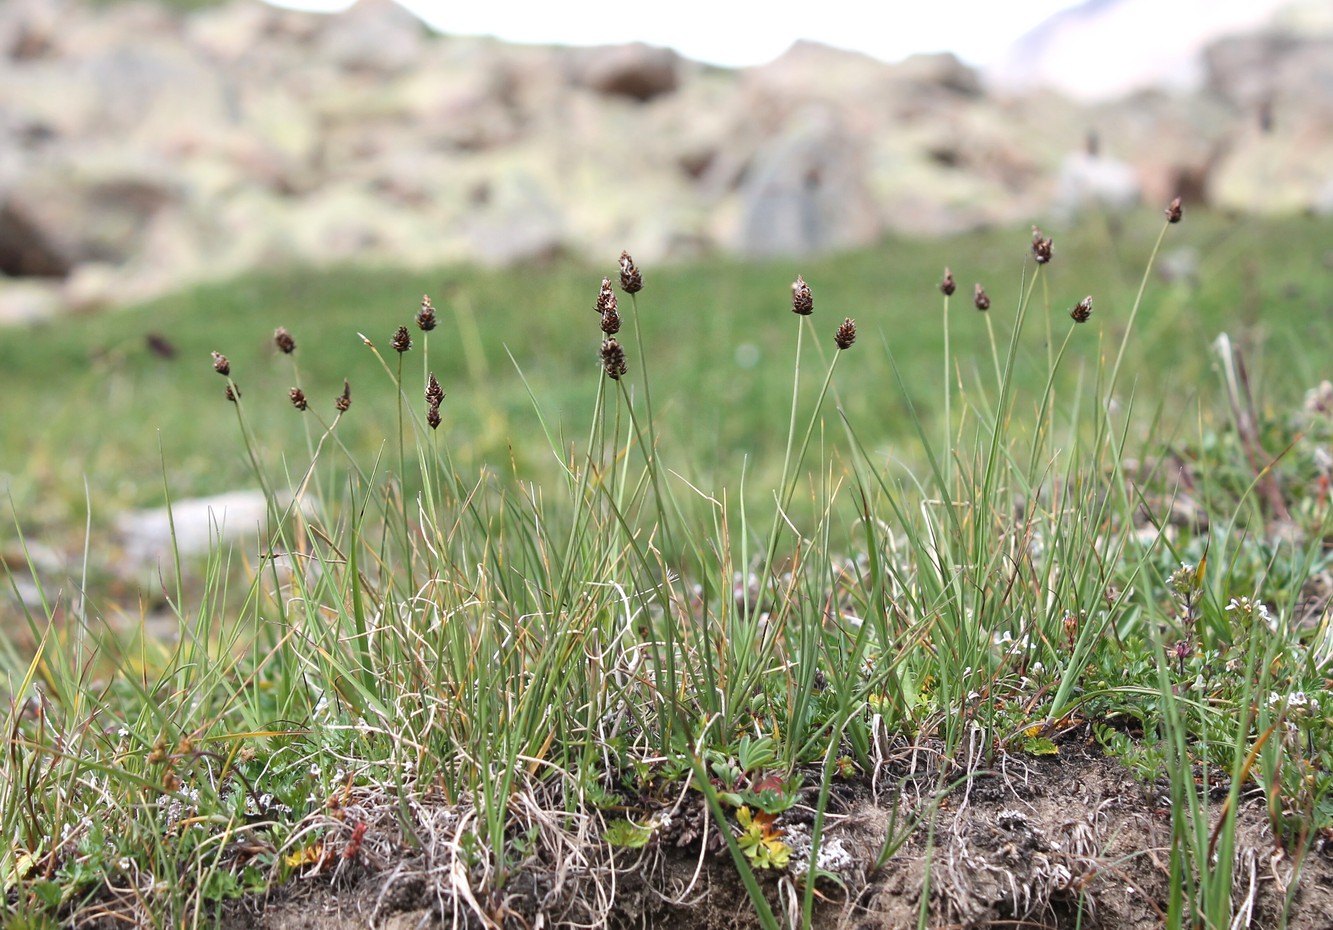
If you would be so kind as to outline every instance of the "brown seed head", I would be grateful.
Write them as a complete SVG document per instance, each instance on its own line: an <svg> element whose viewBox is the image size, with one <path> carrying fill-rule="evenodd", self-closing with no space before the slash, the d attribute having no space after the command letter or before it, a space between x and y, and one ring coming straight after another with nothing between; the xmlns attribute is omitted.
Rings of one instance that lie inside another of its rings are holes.
<svg viewBox="0 0 1333 930"><path fill-rule="evenodd" d="M426 420L431 429L437 429L441 422L441 418L438 405L432 404L428 409Z"/></svg>
<svg viewBox="0 0 1333 930"><path fill-rule="evenodd" d="M305 411L308 407L308 401L302 390L298 387L292 387L289 393L290 400L295 408L299 411Z"/></svg>
<svg viewBox="0 0 1333 930"><path fill-rule="evenodd" d="M1071 309L1070 314L1071 318L1077 323L1085 323L1090 317L1093 310L1093 299L1090 294L1080 301Z"/></svg>
<svg viewBox="0 0 1333 930"><path fill-rule="evenodd" d="M428 295L423 295L420 310L416 317L416 323L419 329L423 331L428 332L434 329L437 323L435 309Z"/></svg>
<svg viewBox="0 0 1333 930"><path fill-rule="evenodd" d="M617 299L612 288L610 278L603 278L594 310L604 317L608 312L617 313Z"/></svg>
<svg viewBox="0 0 1333 930"><path fill-rule="evenodd" d="M939 285L941 292L946 296L950 296L955 292L956 288L955 281L950 269L947 266L944 271L944 275Z"/></svg>
<svg viewBox="0 0 1333 930"><path fill-rule="evenodd" d="M346 412L350 407L351 402L350 397L350 383L345 379L343 392L335 401L335 408L340 413Z"/></svg>
<svg viewBox="0 0 1333 930"><path fill-rule="evenodd" d="M617 312L613 309L608 312L602 314L601 321L601 329L607 336L614 335L619 332L621 325L621 321Z"/></svg>
<svg viewBox="0 0 1333 930"><path fill-rule="evenodd" d="M834 339L839 350L844 350L850 347L854 342L856 338L856 328L855 321L850 318L846 318L838 327L835 333Z"/></svg>
<svg viewBox="0 0 1333 930"><path fill-rule="evenodd" d="M974 291L974 305L978 311L988 311L992 302L980 283L976 283Z"/></svg>
<svg viewBox="0 0 1333 930"><path fill-rule="evenodd" d="M811 290L799 273L792 285L793 301L793 312L799 315L810 315L813 311L813 299Z"/></svg>
<svg viewBox="0 0 1333 930"><path fill-rule="evenodd" d="M296 348L296 344L293 338L289 332L285 327L278 327L274 333L274 342L277 348L284 354L290 354L294 352Z"/></svg>
<svg viewBox="0 0 1333 930"><path fill-rule="evenodd" d="M642 274L627 251L622 251L620 258L620 281L622 289L627 293L632 294L639 292L643 286Z"/></svg>
<svg viewBox="0 0 1333 930"><path fill-rule="evenodd" d="M229 383L225 389L225 395L228 400L234 403L236 403L241 393L239 387Z"/></svg>
<svg viewBox="0 0 1333 930"><path fill-rule="evenodd" d="M1164 212L1169 223L1173 224L1181 222L1183 213L1182 200L1178 195L1170 203Z"/></svg>
<svg viewBox="0 0 1333 930"><path fill-rule="evenodd" d="M412 342L409 332L406 326L399 326L391 339L391 347L400 354L406 352L411 348Z"/></svg>
<svg viewBox="0 0 1333 930"><path fill-rule="evenodd" d="M226 356L214 350L211 354L212 358L213 367L216 372L224 376L229 376L230 372L230 363Z"/></svg>
<svg viewBox="0 0 1333 930"><path fill-rule="evenodd" d="M627 367L624 350L615 338L609 338L603 341L601 349L601 356L603 368L607 376L614 380L619 380L627 371Z"/></svg>
<svg viewBox="0 0 1333 930"><path fill-rule="evenodd" d="M1035 260L1039 264L1045 264L1050 262L1053 254L1053 243L1051 237L1043 237L1040 228L1033 226L1033 237L1032 250Z"/></svg>
<svg viewBox="0 0 1333 930"><path fill-rule="evenodd" d="M438 407L445 397L445 393L442 389L434 373L429 373L427 390L425 392L425 399L429 405Z"/></svg>

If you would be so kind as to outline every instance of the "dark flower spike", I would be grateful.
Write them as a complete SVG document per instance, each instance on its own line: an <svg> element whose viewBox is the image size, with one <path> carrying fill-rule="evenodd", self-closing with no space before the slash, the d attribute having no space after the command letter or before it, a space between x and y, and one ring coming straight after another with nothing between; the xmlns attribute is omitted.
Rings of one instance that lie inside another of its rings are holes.
<svg viewBox="0 0 1333 930"><path fill-rule="evenodd" d="M1053 253L1053 240L1049 237L1043 237L1040 228L1033 226L1033 237L1032 250L1035 260L1039 264L1045 264L1051 261Z"/></svg>
<svg viewBox="0 0 1333 930"><path fill-rule="evenodd" d="M225 390L225 395L228 400L234 403L237 401L241 393L239 387L232 384L228 384Z"/></svg>
<svg viewBox="0 0 1333 930"><path fill-rule="evenodd" d="M308 407L308 401L302 390L298 387L292 387L289 393L290 400L295 408L299 411L305 411Z"/></svg>
<svg viewBox="0 0 1333 930"><path fill-rule="evenodd" d="M335 407L339 413L345 413L350 407L351 402L350 395L350 385L349 381L345 379L343 392L335 401Z"/></svg>
<svg viewBox="0 0 1333 930"><path fill-rule="evenodd" d="M601 349L601 356L603 368L607 376L614 380L619 380L627 371L627 367L624 350L616 339L609 338L603 341Z"/></svg>
<svg viewBox="0 0 1333 930"><path fill-rule="evenodd" d="M428 294L423 296L420 310L416 317L416 323L419 329L425 332L428 332L434 329L437 323L435 309Z"/></svg>
<svg viewBox="0 0 1333 930"><path fill-rule="evenodd" d="M622 251L620 258L620 281L622 289L627 293L632 294L642 291L643 283L641 272L634 263L632 258L627 251Z"/></svg>
<svg viewBox="0 0 1333 930"><path fill-rule="evenodd" d="M429 405L438 407L446 395L433 372L429 374L427 388L425 392L425 399Z"/></svg>
<svg viewBox="0 0 1333 930"><path fill-rule="evenodd" d="M427 422L431 429L437 429L441 422L441 418L438 405L431 405L428 410L426 418Z"/></svg>
<svg viewBox="0 0 1333 930"><path fill-rule="evenodd" d="M617 313L613 310L602 314L600 327L604 333L609 336L618 333L621 327L621 321Z"/></svg>
<svg viewBox="0 0 1333 930"><path fill-rule="evenodd" d="M407 352L411 347L412 343L407 326L399 326L395 332L391 340L391 345L394 350L401 354Z"/></svg>
<svg viewBox="0 0 1333 930"><path fill-rule="evenodd" d="M799 315L810 315L813 311L813 299L811 290L799 273L792 285L793 301L793 312Z"/></svg>
<svg viewBox="0 0 1333 930"><path fill-rule="evenodd" d="M992 302L980 283L976 283L974 293L974 305L978 311L988 311Z"/></svg>
<svg viewBox="0 0 1333 930"><path fill-rule="evenodd" d="M610 278L603 278L594 310L601 315L605 316L608 312L617 313L617 299L612 288Z"/></svg>
<svg viewBox="0 0 1333 930"><path fill-rule="evenodd" d="M293 338L289 332L285 327L278 327L274 333L274 342L277 348L284 354L290 354L294 352L296 348L296 344Z"/></svg>
<svg viewBox="0 0 1333 930"><path fill-rule="evenodd" d="M1178 195L1170 203L1164 212L1167 218L1168 223L1175 224L1181 221L1183 213L1182 200Z"/></svg>
<svg viewBox="0 0 1333 930"><path fill-rule="evenodd" d="M224 376L229 376L230 372L230 363L226 356L214 350L211 354L213 367L216 372Z"/></svg>
<svg viewBox="0 0 1333 930"><path fill-rule="evenodd" d="M850 318L846 318L838 327L835 333L835 342L839 350L844 350L850 347L854 342L856 338L856 330L855 321Z"/></svg>
<svg viewBox="0 0 1333 930"><path fill-rule="evenodd" d="M1077 323L1085 323L1090 317L1093 310L1093 297L1089 295L1079 302L1071 309L1070 314L1071 318Z"/></svg>
<svg viewBox="0 0 1333 930"><path fill-rule="evenodd" d="M945 296L950 296L956 291L956 286L954 278L950 269L947 266L944 271L944 275L938 287Z"/></svg>

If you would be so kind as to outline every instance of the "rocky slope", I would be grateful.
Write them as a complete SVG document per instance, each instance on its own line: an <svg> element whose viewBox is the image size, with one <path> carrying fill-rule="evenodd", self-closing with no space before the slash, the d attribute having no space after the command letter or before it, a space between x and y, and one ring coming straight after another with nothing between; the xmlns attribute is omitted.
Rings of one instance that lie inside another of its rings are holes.
<svg viewBox="0 0 1333 930"><path fill-rule="evenodd" d="M336 17L289 12L242 0L184 15L141 2L92 7L76 0L6 0L0 20L0 318L22 318L143 299L188 282L275 264L375 261L423 265L457 260L504 264L567 253L612 257L624 246L649 263L722 249L748 255L798 254L870 243L890 231L926 236L995 223L1059 220L1096 201L1118 209L1175 195L1236 211L1333 210L1333 36L1316 30L1278 27L1216 41L1205 51L1205 87L1189 94L1143 93L1111 103L1082 106L1046 90L999 94L951 56L918 57L896 65L804 43L770 64L737 72L709 68L647 46L581 49L505 45L491 40L430 35L409 13L385 0L364 0Z"/></svg>

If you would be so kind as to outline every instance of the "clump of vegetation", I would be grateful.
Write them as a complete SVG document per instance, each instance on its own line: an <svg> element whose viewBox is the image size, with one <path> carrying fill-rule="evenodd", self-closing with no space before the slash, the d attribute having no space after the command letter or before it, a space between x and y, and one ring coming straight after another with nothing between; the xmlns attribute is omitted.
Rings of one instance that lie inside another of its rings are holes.
<svg viewBox="0 0 1333 930"><path fill-rule="evenodd" d="M194 584L181 567L162 586L181 627L177 643L130 642L42 590L28 655L9 647L0 873L15 921L186 925L212 921L227 902L298 885L363 882L367 914L388 913L403 888L455 923L597 925L615 921L626 881L655 887L661 901L688 899L707 861L730 861L760 926L815 925L904 858L913 860L919 924L1051 918L1071 927L1091 917L1105 883L1130 866L1097 816L1046 830L1021 811L999 810L989 825L1002 840L984 849L957 828L983 777L1011 778L1042 761L1110 753L1165 785L1166 873L1148 893L1168 926L1229 926L1260 901L1256 848L1237 839L1243 810L1261 805L1283 915L1309 854L1333 828L1328 671L1333 645L1327 594L1331 409L1319 387L1299 415L1276 417L1257 406L1242 351L1223 338L1215 349L1225 413L1185 441L1167 404L1142 409L1129 354L1159 247L1182 211L1172 203L1133 301L1117 308L1051 281L1056 243L1036 229L1012 305L974 287L966 325L984 330L983 353L958 356L954 274L942 276L936 417L919 410L920 384L891 332L875 347L849 315L825 316L815 286L797 275L785 310L766 325L786 328L791 380L780 462L759 471L773 485L754 495L748 469L726 481L678 455L661 427L662 375L643 318L696 311L652 304L652 287L628 253L588 299L594 310L549 309L586 342L588 406L576 441L534 388L530 405L557 478L541 483L488 467L468 471L445 423L470 401L434 363L441 310L426 296L415 316L359 340L383 373L379 386L305 370L317 339L279 327L272 342L290 385L266 394L251 387L251 372L214 350L218 409L192 397L193 416L236 419L228 446L244 456L270 508L263 546L240 566L219 546ZM857 424L858 354L886 357L922 464L908 471ZM367 457L342 437L366 394L393 398L379 453ZM652 886L661 863L681 850L700 864L684 889ZM258 407L287 407L288 426L259 428ZM295 432L305 452L299 466L275 452ZM870 829L847 815L859 805L888 812ZM733 346L689 346L701 359Z"/></svg>

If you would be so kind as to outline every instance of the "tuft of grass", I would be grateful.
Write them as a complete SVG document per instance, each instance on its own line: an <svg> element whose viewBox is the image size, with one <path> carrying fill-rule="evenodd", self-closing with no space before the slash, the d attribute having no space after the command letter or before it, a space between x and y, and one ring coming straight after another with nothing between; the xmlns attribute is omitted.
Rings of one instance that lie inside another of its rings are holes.
<svg viewBox="0 0 1333 930"><path fill-rule="evenodd" d="M1295 619L1306 583L1330 566L1327 449L1333 417L1316 399L1293 415L1301 385L1279 381L1270 411L1256 395L1259 344L1241 319L1216 353L1205 312L1212 280L1156 285L1150 269L1180 231L1121 245L1144 256L1138 272L1069 270L1092 245L1041 235L1004 252L1017 272L1002 291L979 238L952 244L947 265L984 267L993 297L984 318L935 304L937 257L911 265L886 289L883 253L807 267L785 305L786 271L718 265L646 277L616 308L580 268L449 281L430 329L416 303L420 281L339 279L357 322L304 293L305 317L250 309L279 279L140 311L193 368L179 381L112 322L97 321L52 351L78 358L116 332L121 343L82 377L110 377L106 419L51 427L94 445L170 382L180 402L162 413L167 501L218 481L260 486L269 516L255 551L215 547L202 568L159 585L179 638L124 637L89 600L46 589L33 558L6 567L12 588L30 574L38 596L20 598L34 649L0 655L7 682L1 863L7 906L30 924L101 916L134 923L201 925L234 898L291 881L375 876L385 901L396 881L413 874L454 918L501 924L537 874L562 877L533 907L556 923L595 925L608 920L619 880L677 842L730 855L760 925L817 925L815 900L850 879L825 867L834 780L885 772L885 746L907 745L933 759L912 808L884 839L880 866L917 834L934 851L944 799L1008 758L1055 753L1081 733L1172 785L1171 897L1163 907L1173 925L1224 926L1237 917L1235 819L1244 794L1260 792L1274 832L1299 861L1332 818L1328 707L1329 609L1307 627ZM139 490L114 492L123 447L89 471L90 498L106 505L137 499ZM1227 267L1252 234L1204 224L1205 267ZM27 469L10 489L22 541L37 487L65 479ZM1219 375L1184 398L1159 392L1215 365ZM952 905L922 889L919 922L930 926ZM1025 920L1061 892L1054 880L1026 896ZM297 349L267 336L279 322ZM207 305L209 326L183 322ZM37 532L61 516L39 510Z"/></svg>

